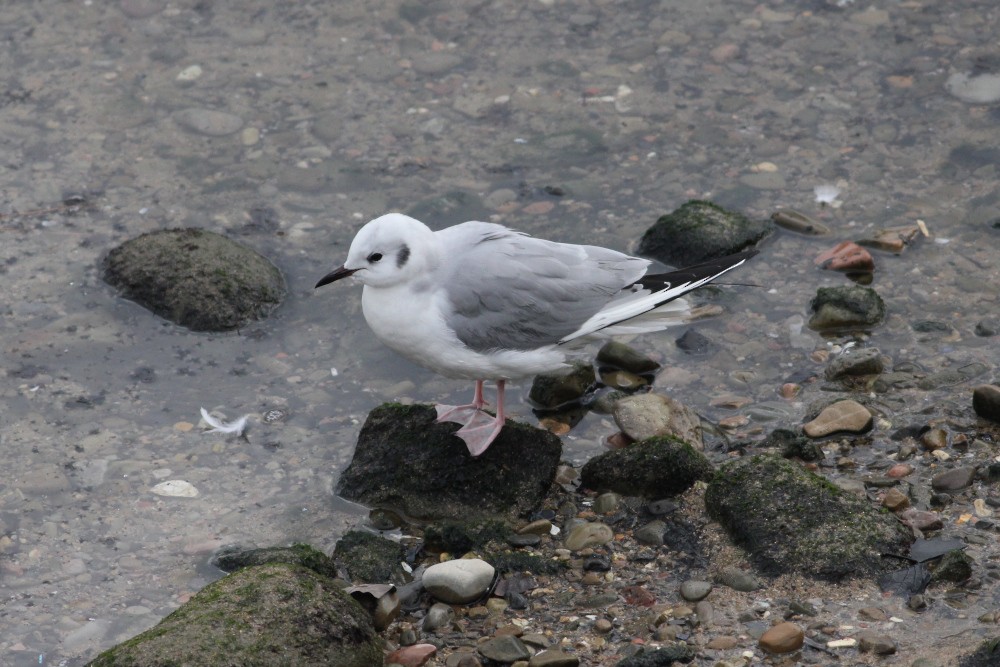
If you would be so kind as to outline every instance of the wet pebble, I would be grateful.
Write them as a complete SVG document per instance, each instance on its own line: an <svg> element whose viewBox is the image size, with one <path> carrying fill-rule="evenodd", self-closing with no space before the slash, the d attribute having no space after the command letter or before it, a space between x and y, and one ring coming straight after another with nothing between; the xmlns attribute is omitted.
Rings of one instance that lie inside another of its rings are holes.
<svg viewBox="0 0 1000 667"><path fill-rule="evenodd" d="M873 632L867 631L858 634L858 650L863 653L873 653L877 655L891 655L896 653L897 647L895 643L890 637Z"/></svg>
<svg viewBox="0 0 1000 667"><path fill-rule="evenodd" d="M910 475L914 470L913 466L908 464L895 464L886 473L887 477L898 479Z"/></svg>
<svg viewBox="0 0 1000 667"><path fill-rule="evenodd" d="M565 547L572 551L578 551L588 547L598 546L610 542L613 538L613 532L611 528L604 524L599 522L590 522L577 525L568 531L564 543Z"/></svg>
<svg viewBox="0 0 1000 667"><path fill-rule="evenodd" d="M961 467L936 474L931 480L932 488L937 491L955 491L963 489L970 486L975 476L975 468L969 467Z"/></svg>
<svg viewBox="0 0 1000 667"><path fill-rule="evenodd" d="M973 409L978 416L993 422L1000 423L1000 386L994 385L980 385L973 390Z"/></svg>
<svg viewBox="0 0 1000 667"><path fill-rule="evenodd" d="M655 546L663 544L663 538L666 528L665 522L658 520L653 520L634 531L633 535L636 540L641 543Z"/></svg>
<svg viewBox="0 0 1000 667"><path fill-rule="evenodd" d="M909 498L903 493L897 489L894 488L887 490L881 501L883 506L893 512L898 512L906 509L909 505Z"/></svg>
<svg viewBox="0 0 1000 667"><path fill-rule="evenodd" d="M432 604L424 618L421 627L424 632L433 632L439 628L445 627L450 624L454 617L454 609L449 605L441 602Z"/></svg>
<svg viewBox="0 0 1000 667"><path fill-rule="evenodd" d="M441 601L454 604L465 604L478 598L486 592L492 582L495 570L489 563L479 559L458 559L433 565L424 572L423 585L432 596Z"/></svg>
<svg viewBox="0 0 1000 667"><path fill-rule="evenodd" d="M386 664L397 664L403 667L420 667L425 664L434 656L437 651L437 647L432 644L424 643L403 647L392 652L385 659Z"/></svg>
<svg viewBox="0 0 1000 667"><path fill-rule="evenodd" d="M925 450L930 451L946 448L948 444L948 437L947 432L940 428L933 428L925 432L921 437L921 444Z"/></svg>
<svg viewBox="0 0 1000 667"><path fill-rule="evenodd" d="M637 441L660 435L674 435L699 449L702 442L699 417L693 410L666 396L649 393L623 398L616 403L613 412L613 417L618 427L630 437Z"/></svg>
<svg viewBox="0 0 1000 667"><path fill-rule="evenodd" d="M707 597L711 592L713 587L711 583L706 581L692 580L685 580L680 587L680 593L682 598L687 601L694 602L700 601Z"/></svg>
<svg viewBox="0 0 1000 667"><path fill-rule="evenodd" d="M801 648L804 643L804 631L797 625L790 622L782 622L765 631L759 640L759 644L762 649L770 653L782 654L793 652Z"/></svg>
<svg viewBox="0 0 1000 667"><path fill-rule="evenodd" d="M715 618L713 605L709 601L701 600L695 606L695 614L700 624L704 627L709 627L713 625Z"/></svg>
<svg viewBox="0 0 1000 667"><path fill-rule="evenodd" d="M912 508L903 511L899 516L901 521L907 525L922 531L935 530L940 530L943 526L943 522L939 514L936 512Z"/></svg>
<svg viewBox="0 0 1000 667"><path fill-rule="evenodd" d="M846 376L853 376L876 375L882 373L884 369L884 365L880 351L876 348L863 348L834 358L825 369L825 377L831 381Z"/></svg>
<svg viewBox="0 0 1000 667"><path fill-rule="evenodd" d="M846 399L835 403L824 409L815 419L804 425L803 430L809 437L822 437L840 431L856 433L864 432L871 427L873 420L871 413L862 404L850 399Z"/></svg>
<svg viewBox="0 0 1000 667"><path fill-rule="evenodd" d="M547 649L532 656L528 662L528 667L577 667L580 663L579 657L569 654L557 649Z"/></svg>
<svg viewBox="0 0 1000 667"><path fill-rule="evenodd" d="M836 246L819 254L813 262L822 269L853 273L869 273L874 271L874 261L871 254L865 249L852 241L844 241Z"/></svg>
<svg viewBox="0 0 1000 667"><path fill-rule="evenodd" d="M180 126L190 131L207 136L225 136L239 131L243 125L243 120L238 116L226 112L197 108L189 108L174 113L174 119Z"/></svg>
<svg viewBox="0 0 1000 667"><path fill-rule="evenodd" d="M600 494L595 500L593 506L594 512L598 514L607 514L616 510L619 506L621 498L617 493L608 492Z"/></svg>
<svg viewBox="0 0 1000 667"><path fill-rule="evenodd" d="M492 638L478 645L478 651L484 658L503 664L509 664L519 660L527 660L532 656L525 644L517 637L506 635Z"/></svg>
<svg viewBox="0 0 1000 667"><path fill-rule="evenodd" d="M611 568L611 564L610 560L607 556L600 554L594 554L585 558L583 562L583 570L589 572L608 572Z"/></svg>
<svg viewBox="0 0 1000 667"><path fill-rule="evenodd" d="M621 369L637 375L652 373L660 367L659 363L649 358L623 343L615 341L610 341L600 348L596 358L599 363Z"/></svg>
<svg viewBox="0 0 1000 667"><path fill-rule="evenodd" d="M751 592L759 589L763 586L752 573L745 571L733 566L729 566L722 569L714 578L715 582L741 592Z"/></svg>
<svg viewBox="0 0 1000 667"><path fill-rule="evenodd" d="M182 480L167 480L156 485L151 489L152 493L160 496L193 498L198 496L199 492L193 485L186 481Z"/></svg>
<svg viewBox="0 0 1000 667"><path fill-rule="evenodd" d="M802 234L819 236L829 234L830 232L829 228L806 215L797 211L790 209L782 209L772 214L771 219L778 226L787 230Z"/></svg>

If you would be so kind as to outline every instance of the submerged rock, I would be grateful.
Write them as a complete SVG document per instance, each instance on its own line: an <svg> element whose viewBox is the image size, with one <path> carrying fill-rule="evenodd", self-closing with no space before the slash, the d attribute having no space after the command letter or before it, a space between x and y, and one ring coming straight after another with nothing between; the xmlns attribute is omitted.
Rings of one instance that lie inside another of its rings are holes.
<svg viewBox="0 0 1000 667"><path fill-rule="evenodd" d="M652 499L659 499L681 493L691 487L696 481L708 479L712 473L712 466L707 458L687 443L672 437L654 437L621 449L610 451L594 457L584 465L581 475L583 485L592 489L608 489L627 496L640 496Z"/></svg>
<svg viewBox="0 0 1000 667"><path fill-rule="evenodd" d="M639 255L654 258L664 263L679 266L687 266L735 253L748 248L774 232L769 220L751 220L739 213L729 211L707 201L690 200L673 212L659 218L656 223L644 233L637 251Z"/></svg>
<svg viewBox="0 0 1000 667"><path fill-rule="evenodd" d="M220 569L227 572L233 572L242 568L279 563L300 565L312 570L318 574L336 579L337 573L333 559L307 544L296 544L289 547L278 547L247 549L233 548L222 549L213 558L213 564Z"/></svg>
<svg viewBox="0 0 1000 667"><path fill-rule="evenodd" d="M463 442L453 434L460 427L456 423L437 423L434 407L423 405L383 404L372 411L361 430L353 459L338 481L337 492L345 498L371 506L386 506L418 519L466 519L478 516L515 516L527 514L539 505L554 477L561 453L561 443L557 437L545 431L510 420L487 451L478 458L472 458Z"/></svg>
<svg viewBox="0 0 1000 667"><path fill-rule="evenodd" d="M620 429L633 440L643 440L659 436L671 436L681 439L698 449L703 447L701 420L694 410L669 397L659 394L648 393L630 396L617 400L612 410L613 418Z"/></svg>
<svg viewBox="0 0 1000 667"><path fill-rule="evenodd" d="M241 665L292 664L308 667L366 667L382 663L382 643L367 612L332 580L303 567L284 563L244 568L207 586L154 627L103 653L89 663L89 667L144 667L150 665Z"/></svg>
<svg viewBox="0 0 1000 667"><path fill-rule="evenodd" d="M365 531L353 530L347 532L338 540L334 550L333 560L344 567L352 582L404 584L408 579L400 564L405 560L405 548L399 543Z"/></svg>
<svg viewBox="0 0 1000 667"><path fill-rule="evenodd" d="M978 416L989 421L1000 423L1000 386L987 384L976 387L973 392L973 409Z"/></svg>
<svg viewBox="0 0 1000 667"><path fill-rule="evenodd" d="M842 287L819 288L810 305L813 314L810 318L808 325L812 329L820 331L833 331L857 328L870 328L880 324L885 320L886 308L882 299L873 289L860 286L840 286Z"/></svg>
<svg viewBox="0 0 1000 667"><path fill-rule="evenodd" d="M103 278L124 296L164 318L194 331L225 331L238 328L265 317L280 303L286 292L285 282L279 270L265 258L253 250L218 234L200 229L186 228L152 232L127 241L112 250L104 260Z"/></svg>
<svg viewBox="0 0 1000 667"><path fill-rule="evenodd" d="M719 521L734 541L748 551L753 562L766 575L776 575L792 572L834 581L852 577L870 577L896 568L898 563L882 557L884 553L905 555L912 539L907 530L889 513L875 508L864 499L842 491L826 480L776 456L751 456L723 465L711 480L705 495L706 508L711 516Z"/></svg>

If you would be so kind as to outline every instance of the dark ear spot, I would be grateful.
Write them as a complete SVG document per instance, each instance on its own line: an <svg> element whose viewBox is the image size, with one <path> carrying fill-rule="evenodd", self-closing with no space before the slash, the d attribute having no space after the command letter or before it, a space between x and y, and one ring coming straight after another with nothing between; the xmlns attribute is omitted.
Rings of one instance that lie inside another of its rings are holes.
<svg viewBox="0 0 1000 667"><path fill-rule="evenodd" d="M399 251L397 257L396 263L398 268L402 268L408 260L410 256L410 250L408 246L404 244Z"/></svg>

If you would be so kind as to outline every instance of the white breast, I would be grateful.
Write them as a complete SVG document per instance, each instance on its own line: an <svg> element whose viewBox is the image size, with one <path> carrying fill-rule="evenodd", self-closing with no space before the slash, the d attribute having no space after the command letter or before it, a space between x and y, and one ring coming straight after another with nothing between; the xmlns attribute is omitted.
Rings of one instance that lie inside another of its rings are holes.
<svg viewBox="0 0 1000 667"><path fill-rule="evenodd" d="M377 338L388 347L411 361L448 377L491 380L522 378L545 372L553 372L565 368L565 350L552 346L530 351L498 350L482 353L467 348L456 336L444 319L445 306L441 293L426 290L416 291L406 284L380 288L365 285L362 295L362 306L365 319Z"/></svg>

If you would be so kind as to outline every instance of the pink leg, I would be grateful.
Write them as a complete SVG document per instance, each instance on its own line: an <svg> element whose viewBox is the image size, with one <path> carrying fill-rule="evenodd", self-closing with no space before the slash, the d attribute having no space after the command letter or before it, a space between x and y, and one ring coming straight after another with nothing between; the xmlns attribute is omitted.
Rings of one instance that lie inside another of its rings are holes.
<svg viewBox="0 0 1000 667"><path fill-rule="evenodd" d="M506 419L504 408L504 400L505 380L497 380L497 413L495 418L491 418L485 412L476 413L469 422L455 433L466 443L472 457L477 457L485 452L501 431L505 423Z"/></svg>
<svg viewBox="0 0 1000 667"><path fill-rule="evenodd" d="M484 399L483 390L483 380L477 380L475 386L475 392L472 404L455 406L445 405L436 405L437 417L437 422L450 422L462 424L467 424L470 420L474 419L486 404Z"/></svg>

